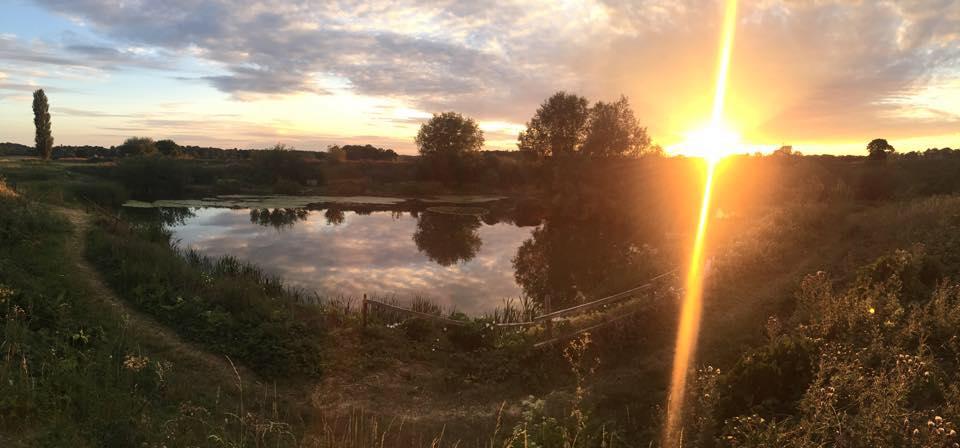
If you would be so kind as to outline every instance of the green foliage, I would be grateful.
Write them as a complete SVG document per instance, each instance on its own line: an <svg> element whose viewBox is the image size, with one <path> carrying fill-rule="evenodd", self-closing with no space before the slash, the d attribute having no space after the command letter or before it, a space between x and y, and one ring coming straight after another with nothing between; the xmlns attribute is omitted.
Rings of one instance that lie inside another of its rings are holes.
<svg viewBox="0 0 960 448"><path fill-rule="evenodd" d="M526 124L526 129L519 134L518 141L519 150L537 157L542 157L567 154L572 154L579 149L586 136L586 125L589 114L588 99L577 95L559 91L546 100L540 105L533 118Z"/></svg>
<svg viewBox="0 0 960 448"><path fill-rule="evenodd" d="M640 126L625 96L621 96L618 101L611 103L598 102L591 108L587 125L586 138L580 151L585 155L591 157L608 157L617 156L636 157L647 153L651 145L651 140L647 133L646 128Z"/></svg>
<svg viewBox="0 0 960 448"><path fill-rule="evenodd" d="M635 157L649 153L660 153L659 147L653 147L645 127L640 126L626 97L622 96L616 102L608 103L600 101L589 107L587 98L559 91L549 98L539 107L534 116L527 124L527 128L518 135L518 147L520 151L538 158L578 154L590 157Z"/></svg>
<svg viewBox="0 0 960 448"><path fill-rule="evenodd" d="M309 182L323 183L324 177L321 165L314 160L307 160L304 154L288 148L284 145L277 145L270 149L255 151L250 161L253 178L258 182L268 185L276 185L282 178L286 182L294 182L300 185L305 185Z"/></svg>
<svg viewBox="0 0 960 448"><path fill-rule="evenodd" d="M126 140L117 148L122 156L139 156L156 154L158 150L156 143L151 138L145 137L131 137Z"/></svg>
<svg viewBox="0 0 960 448"><path fill-rule="evenodd" d="M164 156L177 158L185 155L182 147L172 140L168 139L160 140L155 143L157 151Z"/></svg>
<svg viewBox="0 0 960 448"><path fill-rule="evenodd" d="M120 183L124 185L134 199L149 201L161 199L175 199L183 197L190 182L190 174L188 168L187 161L182 161L158 157L128 157L119 161L114 170L114 176Z"/></svg>
<svg viewBox="0 0 960 448"><path fill-rule="evenodd" d="M853 447L898 446L934 447L951 446L958 440L953 422L960 416L959 362L960 346L955 335L960 321L960 287L951 282L944 282L939 261L931 258L921 246L886 255L863 267L848 287L838 290L823 271L804 278L797 296L798 305L793 328L742 359L711 388L705 388L705 395L718 394L714 411L720 417L727 417L714 440L730 446L760 447L773 445L794 447L843 446Z"/></svg>
<svg viewBox="0 0 960 448"><path fill-rule="evenodd" d="M479 151L483 145L484 139L482 131L474 120L455 112L445 112L433 115L430 120L422 125L415 139L421 156L434 156L441 155L456 156L471 152Z"/></svg>
<svg viewBox="0 0 960 448"><path fill-rule="evenodd" d="M63 256L65 238L70 228L62 219L25 200L8 197L0 198L0 278L0 341L4 354L0 359L0 432L4 441L29 446L112 446L137 445L148 439L152 423L163 416L163 407L155 402L165 385L154 373L155 364L149 362L136 372L122 367L124 356L137 350L130 338L124 336L121 323L107 311L85 300L82 291L75 288L69 270L71 266Z"/></svg>
<svg viewBox="0 0 960 448"><path fill-rule="evenodd" d="M43 89L38 89L33 94L33 106L35 130L35 147L38 154L43 159L48 160L51 158L54 140L52 134L48 100Z"/></svg>
<svg viewBox="0 0 960 448"><path fill-rule="evenodd" d="M66 186L67 190L75 202L82 203L86 201L92 202L99 205L116 209L128 200L127 190L117 183L109 181L92 180L90 181L79 181L67 183Z"/></svg>
<svg viewBox="0 0 960 448"><path fill-rule="evenodd" d="M300 184L294 181L284 178L279 178L274 184L272 188L273 193L277 194L288 195L296 195L301 193L302 188Z"/></svg>
<svg viewBox="0 0 960 448"><path fill-rule="evenodd" d="M449 340L457 349L464 351L471 351L478 350L482 348L492 348L495 341L493 322L487 319L470 319L461 313L455 313L451 318L464 321L467 324L462 326L452 325L448 327L446 332Z"/></svg>
<svg viewBox="0 0 960 448"><path fill-rule="evenodd" d="M767 418L792 412L796 402L800 399L812 380L814 365L814 343L804 337L793 337L784 335L779 337L740 359L719 381L717 393L719 417L723 419L741 415L758 414Z"/></svg>
<svg viewBox="0 0 960 448"><path fill-rule="evenodd" d="M236 358L254 370L266 376L318 375L320 366L320 338L324 335L315 317L316 310L296 304L297 296L274 278L264 274L257 268L230 258L210 259L191 251L180 253L171 246L168 233L154 226L133 229L130 235L113 233L103 228L95 228L88 237L88 258L97 264L109 282L120 294L139 308L174 328L189 339L203 343L215 350Z"/></svg>

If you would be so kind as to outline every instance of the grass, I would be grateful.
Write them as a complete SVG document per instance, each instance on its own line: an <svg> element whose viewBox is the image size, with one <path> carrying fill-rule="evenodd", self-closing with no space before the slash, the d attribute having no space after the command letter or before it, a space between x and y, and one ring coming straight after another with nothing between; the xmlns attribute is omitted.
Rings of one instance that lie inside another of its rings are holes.
<svg viewBox="0 0 960 448"><path fill-rule="evenodd" d="M203 344L212 351L229 355L261 375L268 377L304 377L319 376L322 364L321 347L324 330L318 310L301 304L300 292L286 288L278 278L264 274L259 268L231 257L209 258L191 250L182 251L172 246L169 233L156 225L112 226L106 223L93 227L87 239L87 258L96 264L110 285L123 297L141 310L155 317L188 339Z"/></svg>
<svg viewBox="0 0 960 448"><path fill-rule="evenodd" d="M14 195L4 183L0 183L0 288L0 348L0 445L11 446L209 446L211 436L257 438L273 441L278 438L275 430L265 432L250 423L268 420L258 416L285 417L285 411L262 414L272 403L247 392L247 397L226 383L224 389L201 368L184 359L168 359L162 354L165 349L152 338L131 327L108 306L94 298L83 279L71 272L66 246L71 229L67 222L34 202ZM193 430L180 425L189 418L200 426ZM244 422L230 421L229 415L243 416ZM236 405L247 399L243 413ZM234 446L253 446L249 443Z"/></svg>

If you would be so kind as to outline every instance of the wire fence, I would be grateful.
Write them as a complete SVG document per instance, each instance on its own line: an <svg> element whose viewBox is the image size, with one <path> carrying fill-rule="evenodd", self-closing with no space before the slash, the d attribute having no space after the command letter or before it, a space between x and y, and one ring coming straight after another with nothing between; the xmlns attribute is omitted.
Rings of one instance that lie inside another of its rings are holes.
<svg viewBox="0 0 960 448"><path fill-rule="evenodd" d="M493 326L500 329L521 329L536 326L544 326L548 340L536 343L533 347L542 347L561 340L572 338L586 331L590 331L610 324L636 314L639 310L619 314L617 316L561 336L554 337L552 330L554 321L598 310L617 303L626 302L654 289L658 282L676 273L679 269L675 268L651 278L643 284L585 303L558 310L546 312L527 321L494 323ZM367 325L370 314L377 310L384 312L392 317L399 318L403 316L431 320L446 325L463 326L470 325L467 321L452 319L436 314L427 313L373 299L369 299L364 295L361 312L363 325Z"/></svg>

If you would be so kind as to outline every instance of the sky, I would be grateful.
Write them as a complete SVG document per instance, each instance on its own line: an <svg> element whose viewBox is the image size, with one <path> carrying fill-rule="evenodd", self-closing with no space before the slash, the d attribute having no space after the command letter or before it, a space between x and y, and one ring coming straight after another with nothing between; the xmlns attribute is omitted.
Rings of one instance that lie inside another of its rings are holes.
<svg viewBox="0 0 960 448"><path fill-rule="evenodd" d="M418 1L108 0L0 0L0 140L32 144L31 91L43 87L50 100L56 144L114 146L131 136L171 138L182 144L260 149L280 142L302 149L324 149L328 144L372 144L414 154L416 129L433 113L453 110L476 119L486 134L486 149L516 149L516 136L544 99L559 90L578 93L594 101L612 101L625 94L655 142L669 148L709 120L723 4L713 0ZM724 118L751 148L768 149L787 144L804 153L861 153L871 138L886 138L901 151L960 145L960 0L873 1L863 0L740 0Z"/></svg>

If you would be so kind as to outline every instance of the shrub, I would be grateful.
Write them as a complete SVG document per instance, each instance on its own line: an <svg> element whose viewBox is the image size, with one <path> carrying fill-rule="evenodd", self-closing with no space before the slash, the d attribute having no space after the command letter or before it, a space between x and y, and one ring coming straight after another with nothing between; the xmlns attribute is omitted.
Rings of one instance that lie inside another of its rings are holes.
<svg viewBox="0 0 960 448"><path fill-rule="evenodd" d="M272 189L275 194L292 195L296 195L300 194L301 190L301 185L298 183L288 179L282 178L277 180L274 184Z"/></svg>
<svg viewBox="0 0 960 448"><path fill-rule="evenodd" d="M122 186L110 181L86 181L82 182L73 182L68 185L68 189L73 197L82 201L87 200L99 205L114 208L120 207L128 198L127 192Z"/></svg>
<svg viewBox="0 0 960 448"><path fill-rule="evenodd" d="M156 143L151 138L145 137L131 137L118 147L120 153L125 156L130 156L151 155L157 153L158 149Z"/></svg>
<svg viewBox="0 0 960 448"><path fill-rule="evenodd" d="M114 172L114 177L127 188L134 199L150 201L160 199L175 199L183 197L190 179L188 170L183 161L154 157L132 157L121 160L117 165Z"/></svg>
<svg viewBox="0 0 960 448"><path fill-rule="evenodd" d="M791 413L812 380L814 357L813 342L802 337L781 336L740 359L719 381L718 390L718 409L721 419L742 415L758 414L769 418L777 414Z"/></svg>
<svg viewBox="0 0 960 448"><path fill-rule="evenodd" d="M250 163L253 178L262 184L275 185L281 178L303 185L313 181L319 184L323 183L324 178L322 170L322 164L315 160L308 160L303 153L289 149L283 145L278 145L271 149L254 151Z"/></svg>

